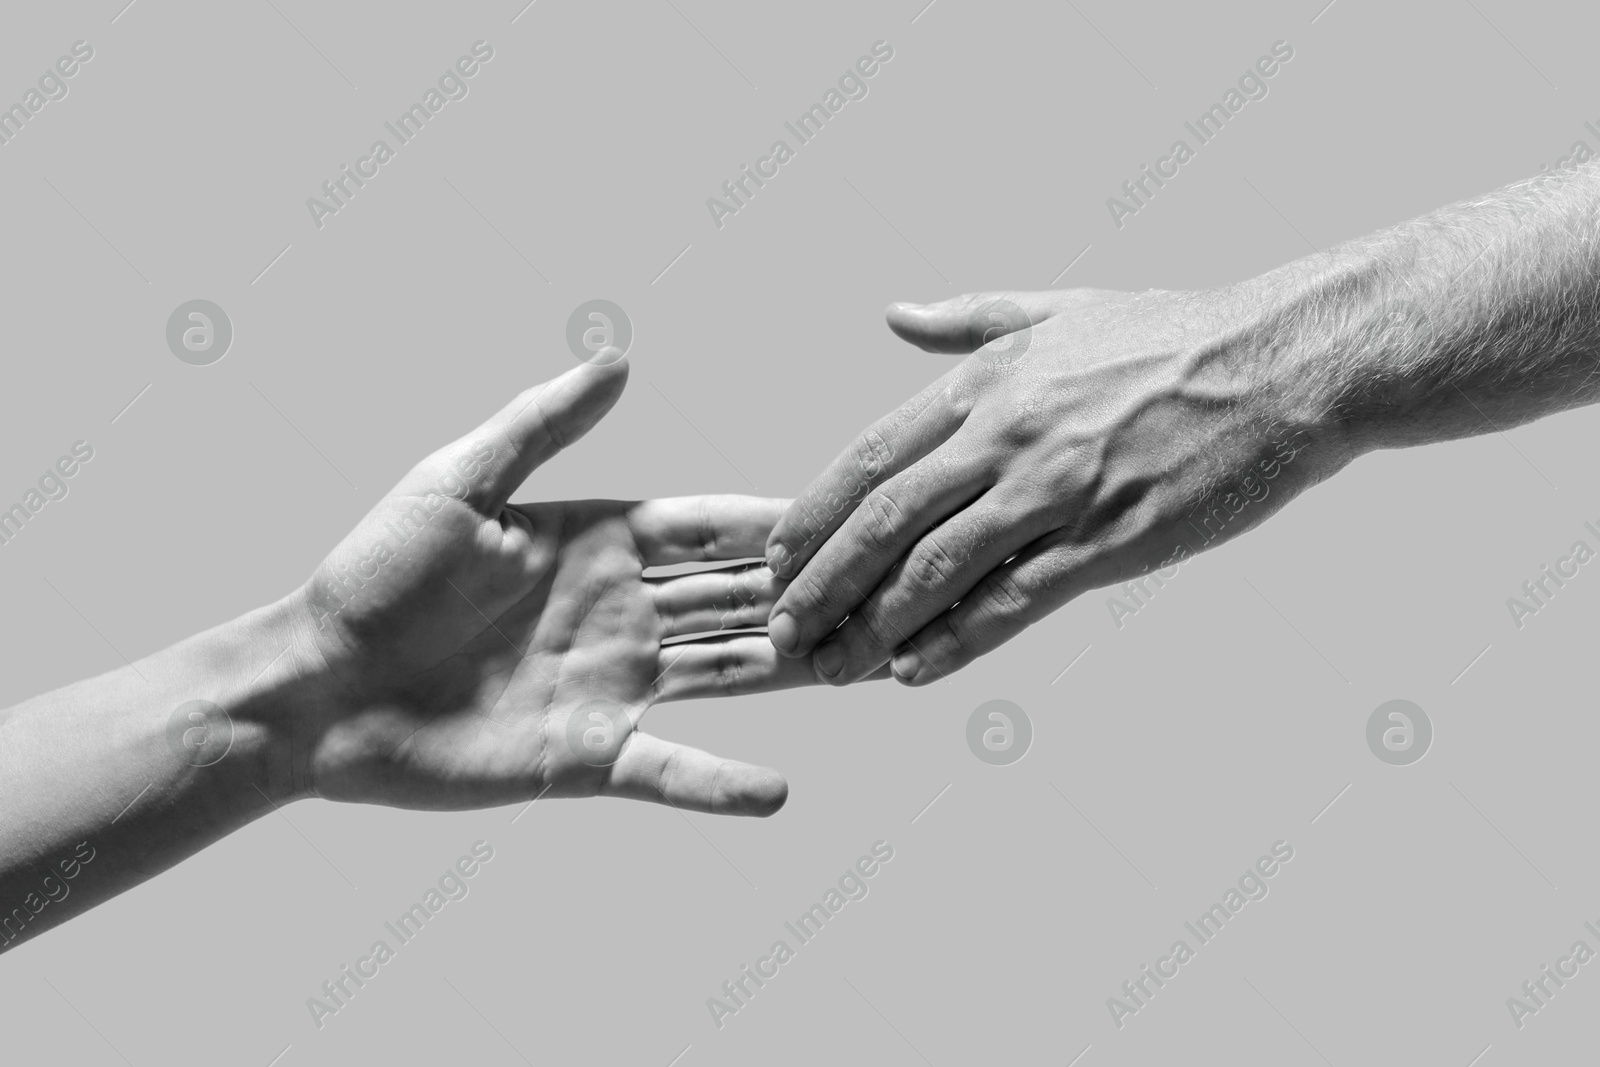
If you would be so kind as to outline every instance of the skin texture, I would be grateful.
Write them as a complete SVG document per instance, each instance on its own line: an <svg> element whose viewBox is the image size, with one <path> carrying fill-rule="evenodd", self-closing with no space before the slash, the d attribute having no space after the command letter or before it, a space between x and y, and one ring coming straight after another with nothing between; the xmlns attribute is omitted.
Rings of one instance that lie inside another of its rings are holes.
<svg viewBox="0 0 1600 1067"><path fill-rule="evenodd" d="M798 498L768 539L767 563L787 585L770 618L770 637L782 655L811 658L822 680L844 685L889 663L902 683L928 685L991 651L1084 591L1163 571L1262 522L1298 494L1368 452L1496 431L1595 399L1600 385L1600 164L1534 178L1287 265L1238 285L1203 291L982 293L925 306L893 304L887 322L897 335L930 353L972 353L915 397L862 433Z"/></svg>
<svg viewBox="0 0 1600 1067"><path fill-rule="evenodd" d="M549 796L618 795L731 814L769 814L782 805L787 787L778 773L672 744L639 728L647 709L664 700L759 691L810 680L756 635L662 647L663 641L709 630L763 625L775 591L765 567L647 580L645 567L757 558L784 502L742 497L708 497L644 502L590 501L507 506L504 497L556 448L556 440L527 426L547 421L584 426L613 401L625 375L606 367L583 368L575 382L599 383L583 397L564 385L531 402L519 399L475 433L419 463L327 559L304 591L309 669L331 681L328 696L297 724L296 780L312 796L430 808L469 808L514 802L548 791ZM383 563L381 549L408 521L421 529L395 558Z"/></svg>
<svg viewBox="0 0 1600 1067"><path fill-rule="evenodd" d="M1075 291L1054 293L984 293L922 308L897 304L887 313L894 332L931 352L977 351L863 436L796 503L774 531L768 564L791 580L771 620L772 642L783 653L812 653L822 679L839 684L867 676L895 655L894 675L916 685L936 680L1081 592L1173 565L1208 544L1238 534L1341 465L1320 426L1287 418L1263 389L1252 332L1211 293ZM880 456L875 475L860 478L851 507L832 509L826 501L836 482ZM1234 506L1227 521L1204 521L1224 497ZM1315 464L1306 453L1313 440L1324 444Z"/></svg>
<svg viewBox="0 0 1600 1067"><path fill-rule="evenodd" d="M985 294L888 312L896 333L931 353L972 353L958 366L866 432L793 504L740 498L508 505L509 497L533 470L594 425L622 391L627 365L585 366L522 395L482 426L418 464L293 595L146 658L0 712L0 907L0 941L7 948L158 872L279 805L312 796L428 809L491 805L551 796L624 796L719 813L770 815L787 795L778 773L680 746L642 730L643 713L658 702L883 675L926 685L988 652L1084 590L1160 571L1263 520L1295 495L1367 452L1502 430L1600 397L1600 164L1586 164L1464 202L1220 290ZM645 577L649 565L752 558L764 544L768 566L669 578ZM769 636L696 637L770 619ZM181 711L198 698L226 715L194 724ZM218 759L196 760L220 736Z"/></svg>
<svg viewBox="0 0 1600 1067"><path fill-rule="evenodd" d="M737 497L509 505L507 499L532 472L592 427L620 396L628 366L581 366L520 396L481 426L420 462L328 556L305 585L280 601L110 673L33 699L0 714L0 903L23 911L0 913L0 948L9 948L172 865L239 826L308 797L426 809L472 808L559 797L621 796L717 814L769 816L784 804L788 785L776 771L713 755L644 731L641 720L657 702L816 684L808 664L778 658L763 633L717 634L762 626L777 592L770 572L759 563L647 578L646 567L756 558L787 501ZM193 700L210 701L217 713L184 718Z"/></svg>

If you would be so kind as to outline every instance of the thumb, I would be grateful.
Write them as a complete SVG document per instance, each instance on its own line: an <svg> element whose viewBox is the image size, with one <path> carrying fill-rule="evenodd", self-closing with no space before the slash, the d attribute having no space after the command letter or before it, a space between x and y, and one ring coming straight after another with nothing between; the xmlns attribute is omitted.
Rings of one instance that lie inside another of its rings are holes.
<svg viewBox="0 0 1600 1067"><path fill-rule="evenodd" d="M886 310L888 326L901 338L929 352L967 354L1000 337L1037 325L1055 312L1056 293L985 292L965 295L928 305L893 303Z"/></svg>
<svg viewBox="0 0 1600 1067"><path fill-rule="evenodd" d="M626 383L629 369L624 357L607 364L582 363L558 377L525 390L482 425L445 448L417 469L419 474L441 478L457 476L468 485L463 499L489 515L496 514L534 470L589 431L616 404Z"/></svg>

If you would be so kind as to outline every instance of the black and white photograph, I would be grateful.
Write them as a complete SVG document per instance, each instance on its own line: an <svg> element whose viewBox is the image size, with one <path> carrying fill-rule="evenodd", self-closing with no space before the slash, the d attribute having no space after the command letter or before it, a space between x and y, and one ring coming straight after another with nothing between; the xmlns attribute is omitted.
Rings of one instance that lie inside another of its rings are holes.
<svg viewBox="0 0 1600 1067"><path fill-rule="evenodd" d="M1600 325L1600 9L1543 0L1005 1L462 0L80 0L0 9L0 307L6 368L0 463L0 1063L98 1065L821 1065L1547 1065L1587 1062L1600 1031L1600 786L1595 644L1600 627Z"/></svg>

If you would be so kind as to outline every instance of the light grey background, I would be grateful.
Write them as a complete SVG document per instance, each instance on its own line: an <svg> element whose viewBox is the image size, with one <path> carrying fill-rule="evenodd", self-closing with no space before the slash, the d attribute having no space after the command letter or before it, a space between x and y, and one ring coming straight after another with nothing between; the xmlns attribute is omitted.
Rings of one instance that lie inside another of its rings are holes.
<svg viewBox="0 0 1600 1067"><path fill-rule="evenodd" d="M1600 111L1593 8L1500 0L1192 4L735 3L718 0L425 4L99 0L75 5L9 5L0 21L0 102L10 102L80 38L96 56L0 155L6 384L0 431L0 499L9 504L79 438L97 455L0 556L5 704L115 666L285 593L417 457L480 420L516 390L569 368L563 324L578 302L602 296L626 307L636 327L630 390L599 429L529 482L526 498L800 490L853 434L953 363L903 346L881 324L884 303L987 289L1218 285L1528 174L1565 153ZM1504 1002L1600 919L1593 636L1600 581L1588 568L1518 632L1505 601L1600 518L1596 411L1578 411L1496 437L1364 459L1251 535L1199 559L1119 632L1100 593L1085 597L949 681L916 692L887 684L658 708L654 731L787 772L789 806L770 822L721 819L611 800L435 816L311 801L260 821L166 874L9 955L0 964L1 1059L82 1064L595 1063L1154 1063L1554 1063L1593 1045L1600 963L1592 963L1519 1032ZM497 850L472 887L318 1032L304 1003L479 838ZM318 232L304 203L479 38L496 51L469 89ZM1279 838L1296 851L1271 886L1119 1032L1105 1003ZM704 203L881 38L896 50L869 88L719 232ZM1120 231L1104 203L1281 38L1296 52L1257 100ZM705 1003L880 838L896 858L720 1032ZM209 368L184 365L165 348L166 316L194 297L220 303L236 328L231 352ZM1393 768L1365 747L1371 709L1400 696L1427 709L1437 737L1421 763ZM1036 735L1022 762L989 767L966 749L967 716L991 698L1025 707Z"/></svg>

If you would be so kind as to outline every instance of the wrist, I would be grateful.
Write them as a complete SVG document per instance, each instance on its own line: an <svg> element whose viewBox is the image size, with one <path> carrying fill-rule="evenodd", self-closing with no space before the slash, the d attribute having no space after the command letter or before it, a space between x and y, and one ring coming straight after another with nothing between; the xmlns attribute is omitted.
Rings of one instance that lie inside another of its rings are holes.
<svg viewBox="0 0 1600 1067"><path fill-rule="evenodd" d="M222 727L232 735L228 758L234 775L251 779L247 788L260 794L255 799L280 805L311 796L307 738L319 710L326 705L328 689L325 667L310 637L296 597L292 595L248 613L213 631L214 676L220 679L220 692L212 699L227 715Z"/></svg>
<svg viewBox="0 0 1600 1067"><path fill-rule="evenodd" d="M1183 326L1166 367L1172 384L1158 382L1158 390L1176 389L1186 399L1197 440L1203 441L1205 480L1226 479L1258 469L1272 471L1265 477L1276 478L1278 466L1293 456L1297 481L1324 478L1353 458L1340 426L1328 414L1329 409L1306 378L1304 353L1284 340L1284 321L1294 313L1298 292L1278 279L1265 277L1222 289L1174 294Z"/></svg>
<svg viewBox="0 0 1600 1067"><path fill-rule="evenodd" d="M1383 296L1382 271L1374 256L1332 253L1289 263L1228 291L1239 312L1252 356L1252 395L1261 420L1274 426L1273 437L1296 435L1309 446L1316 465L1327 476L1380 445L1371 431L1369 396L1354 384L1373 355L1372 346L1384 342L1382 327L1396 303Z"/></svg>

